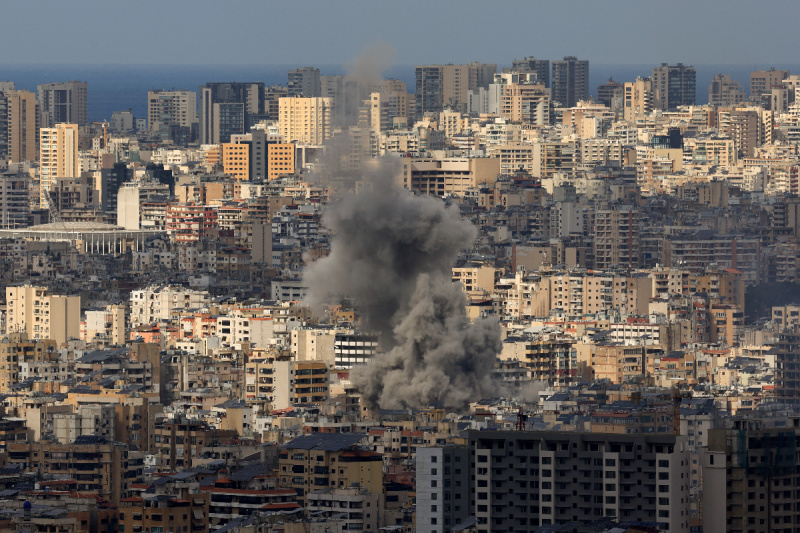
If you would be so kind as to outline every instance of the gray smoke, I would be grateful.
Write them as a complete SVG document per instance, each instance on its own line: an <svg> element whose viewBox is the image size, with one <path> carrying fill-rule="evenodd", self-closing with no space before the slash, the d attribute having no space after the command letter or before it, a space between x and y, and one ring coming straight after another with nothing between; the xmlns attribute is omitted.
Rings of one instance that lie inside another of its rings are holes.
<svg viewBox="0 0 800 533"><path fill-rule="evenodd" d="M471 247L477 232L470 222L462 220L456 208L446 208L439 198L417 197L392 185L392 178L399 170L399 162L384 160L375 170L365 173L364 180L368 185L359 192L346 195L330 206L324 222L334 235L329 256L316 262L306 270L305 280L309 290L309 302L318 305L353 297L368 329L379 332L385 352L370 363L351 370L351 380L361 393L366 406L385 408L411 408L440 404L445 407L458 408L495 390L490 375L501 341L497 321L481 320L470 323L465 311L466 299L461 289L451 281L451 268L461 250Z"/></svg>

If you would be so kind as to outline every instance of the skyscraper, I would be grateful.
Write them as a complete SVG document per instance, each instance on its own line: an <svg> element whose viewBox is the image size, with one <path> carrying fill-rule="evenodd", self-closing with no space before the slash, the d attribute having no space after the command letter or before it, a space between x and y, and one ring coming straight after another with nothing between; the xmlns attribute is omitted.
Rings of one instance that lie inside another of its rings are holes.
<svg viewBox="0 0 800 533"><path fill-rule="evenodd" d="M69 123L81 125L88 123L88 83L79 81L72 81L68 82L38 85L39 113L40 128L50 128L60 123Z"/></svg>
<svg viewBox="0 0 800 533"><path fill-rule="evenodd" d="M574 107L578 101L589 99L589 64L588 60L579 60L573 56L567 56L563 60L557 61L553 61L552 66L552 78L551 78L552 100L560 103L562 107Z"/></svg>
<svg viewBox="0 0 800 533"><path fill-rule="evenodd" d="M288 96L315 97L323 96L322 91L320 69L313 67L306 67L288 70Z"/></svg>
<svg viewBox="0 0 800 533"><path fill-rule="evenodd" d="M40 129L40 199L45 191L50 189L56 178L69 177L78 177L80 173L80 164L78 155L79 137L78 124L57 124L53 127Z"/></svg>
<svg viewBox="0 0 800 533"><path fill-rule="evenodd" d="M655 107L666 111L675 109L679 106L685 106L696 105L696 71L694 67L685 65L681 63L671 66L663 62L662 65L653 69L653 88L655 100Z"/></svg>
<svg viewBox="0 0 800 533"><path fill-rule="evenodd" d="M255 123L261 118L265 118L265 94L263 82L245 83L208 83L200 87L200 144L216 144L230 142L230 136L234 134L243 134Z"/></svg>
<svg viewBox="0 0 800 533"><path fill-rule="evenodd" d="M537 83L543 84L546 88L550 88L550 61L548 60L538 59L532 56L528 56L521 60L513 60L511 69L509 70L524 73L535 73L537 77Z"/></svg>

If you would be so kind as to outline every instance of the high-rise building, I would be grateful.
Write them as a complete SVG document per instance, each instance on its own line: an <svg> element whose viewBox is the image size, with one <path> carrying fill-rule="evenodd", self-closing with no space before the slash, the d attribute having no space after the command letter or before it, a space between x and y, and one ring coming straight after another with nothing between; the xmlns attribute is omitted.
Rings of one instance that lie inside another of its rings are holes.
<svg viewBox="0 0 800 533"><path fill-rule="evenodd" d="M427 112L439 113L448 107L460 112L465 112L469 104L469 91L481 87L487 87L492 81L497 69L496 64L471 63L467 65L431 65L417 66L415 70L417 113L418 117Z"/></svg>
<svg viewBox="0 0 800 533"><path fill-rule="evenodd" d="M243 83L231 82L233 83L208 83L200 87L200 144L217 144L229 142L232 134L244 134L254 124L265 117L265 94L263 82Z"/></svg>
<svg viewBox="0 0 800 533"><path fill-rule="evenodd" d="M88 123L88 83L78 81L69 81L71 82L43 84L38 86L39 114L39 125L43 128L50 128L59 123L72 123L80 125Z"/></svg>
<svg viewBox="0 0 800 533"><path fill-rule="evenodd" d="M288 88L281 86L270 86L265 88L265 109L264 109L267 120L273 121L277 121L279 117L279 99L288 96Z"/></svg>
<svg viewBox="0 0 800 533"><path fill-rule="evenodd" d="M623 117L625 121L633 122L638 118L650 113L653 109L653 93L652 80L649 78L637 78L636 82L625 82L624 89Z"/></svg>
<svg viewBox="0 0 800 533"><path fill-rule="evenodd" d="M30 178L28 174L24 173L10 174L0 174L0 227L7 228L25 227L28 223L28 217L30 209L29 202L29 186Z"/></svg>
<svg viewBox="0 0 800 533"><path fill-rule="evenodd" d="M316 98L289 97L280 99L280 107L278 129L286 142L297 142L307 144L318 145L332 137L332 119L333 103L330 98Z"/></svg>
<svg viewBox="0 0 800 533"><path fill-rule="evenodd" d="M739 82L735 80L731 80L729 75L716 74L713 79L709 88L709 105L716 106L734 106L744 101L745 97L744 93Z"/></svg>
<svg viewBox="0 0 800 533"><path fill-rule="evenodd" d="M781 85L783 80L787 79L790 75L790 71L786 70L777 70L773 67L768 70L751 71L750 80L750 99L756 101L760 99L763 95L770 94L773 86L777 85Z"/></svg>
<svg viewBox="0 0 800 533"><path fill-rule="evenodd" d="M708 433L708 449L702 456L703 504L703 531L714 533L743 533L751 531L795 531L800 517L795 489L800 483L800 473L797 469L796 448L800 433L800 419L796 416L769 417L752 412L731 419L729 429L711 429Z"/></svg>
<svg viewBox="0 0 800 533"><path fill-rule="evenodd" d="M150 131L158 131L163 127L175 126L191 128L194 123L198 122L197 107L197 93L186 90L156 90L148 92L148 124Z"/></svg>
<svg viewBox="0 0 800 533"><path fill-rule="evenodd" d="M320 69L313 67L305 67L291 70L288 71L288 96L313 97L319 97L323 96L321 82Z"/></svg>
<svg viewBox="0 0 800 533"><path fill-rule="evenodd" d="M418 530L433 533L442 533L453 530L453 527L471 516L472 511L470 505L470 450L468 446L451 446L422 447L418 448L416 457L417 471L417 518Z"/></svg>
<svg viewBox="0 0 800 533"><path fill-rule="evenodd" d="M472 514L477 520L476 530L480 533L495 531L533 531L543 525L611 518L623 522L634 521L664 524L663 530L689 533L689 452L685 437L666 434L629 434L516 431L468 431L472 478L462 477L461 483L469 481L472 487ZM420 524L418 508L418 530L427 530L431 524Z"/></svg>
<svg viewBox="0 0 800 533"><path fill-rule="evenodd" d="M40 189L42 193L50 188L57 177L78 177L80 173L80 163L78 155L79 141L78 124L57 124L53 127L40 128Z"/></svg>
<svg viewBox="0 0 800 533"><path fill-rule="evenodd" d="M624 93L624 84L621 83L609 78L608 82L599 86L597 90L597 102L615 111L624 105L622 101Z"/></svg>
<svg viewBox="0 0 800 533"><path fill-rule="evenodd" d="M655 107L666 111L675 109L679 106L685 106L696 105L696 71L694 67L685 65L681 63L671 66L663 62L662 65L653 69L653 88L655 100Z"/></svg>
<svg viewBox="0 0 800 533"><path fill-rule="evenodd" d="M528 56L521 60L513 60L510 71L515 71L521 73L536 73L536 82L542 84L547 88L550 88L550 61L548 60L538 59L532 56Z"/></svg>
<svg viewBox="0 0 800 533"><path fill-rule="evenodd" d="M37 111L36 95L30 91L0 90L0 159L8 159L13 162L32 161L36 159L37 133L36 129L37 117Z"/></svg>
<svg viewBox="0 0 800 533"><path fill-rule="evenodd" d="M580 101L589 99L589 60L579 60L573 56L568 56L561 60L552 62L552 76L551 80L552 100L561 104L562 107L573 107Z"/></svg>
<svg viewBox="0 0 800 533"><path fill-rule="evenodd" d="M543 84L533 83L510 83L503 86L500 104L500 112L501 116L511 121L534 125L545 126L550 123L550 97L549 93Z"/></svg>

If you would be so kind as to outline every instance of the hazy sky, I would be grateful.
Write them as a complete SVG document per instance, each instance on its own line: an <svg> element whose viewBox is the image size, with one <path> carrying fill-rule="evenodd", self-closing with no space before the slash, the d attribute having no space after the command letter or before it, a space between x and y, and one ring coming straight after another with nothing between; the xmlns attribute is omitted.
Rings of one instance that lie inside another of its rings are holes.
<svg viewBox="0 0 800 533"><path fill-rule="evenodd" d="M672 0L659 2L646 0L393 0L77 0L3 0L1 12L4 44L0 64L42 63L237 64L340 64L350 62L372 43L384 40L396 49L395 64L484 61L505 64L528 55L551 59L572 55L598 63L643 64L680 61L695 64L748 64L759 65L800 63L796 53L796 28L800 15L800 0Z"/></svg>

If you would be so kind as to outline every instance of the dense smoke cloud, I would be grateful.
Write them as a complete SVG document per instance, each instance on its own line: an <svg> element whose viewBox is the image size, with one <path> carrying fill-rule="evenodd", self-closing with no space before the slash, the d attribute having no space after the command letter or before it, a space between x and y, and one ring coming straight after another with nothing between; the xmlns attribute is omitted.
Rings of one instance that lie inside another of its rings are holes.
<svg viewBox="0 0 800 533"><path fill-rule="evenodd" d="M436 404L456 408L495 391L490 376L496 355L500 350L500 330L496 321L479 320L472 324L466 314L466 299L461 289L451 281L451 268L461 250L471 248L477 232L470 222L462 220L456 208L446 208L440 198L417 197L392 185L392 177L400 170L398 161L383 160L371 171L364 172L364 186L360 192L346 195L331 205L324 222L334 235L330 255L311 265L305 275L311 303L337 302L344 297L352 297L364 318L366 328L380 333L385 352L367 365L351 370L351 379L368 407L411 408Z"/></svg>

